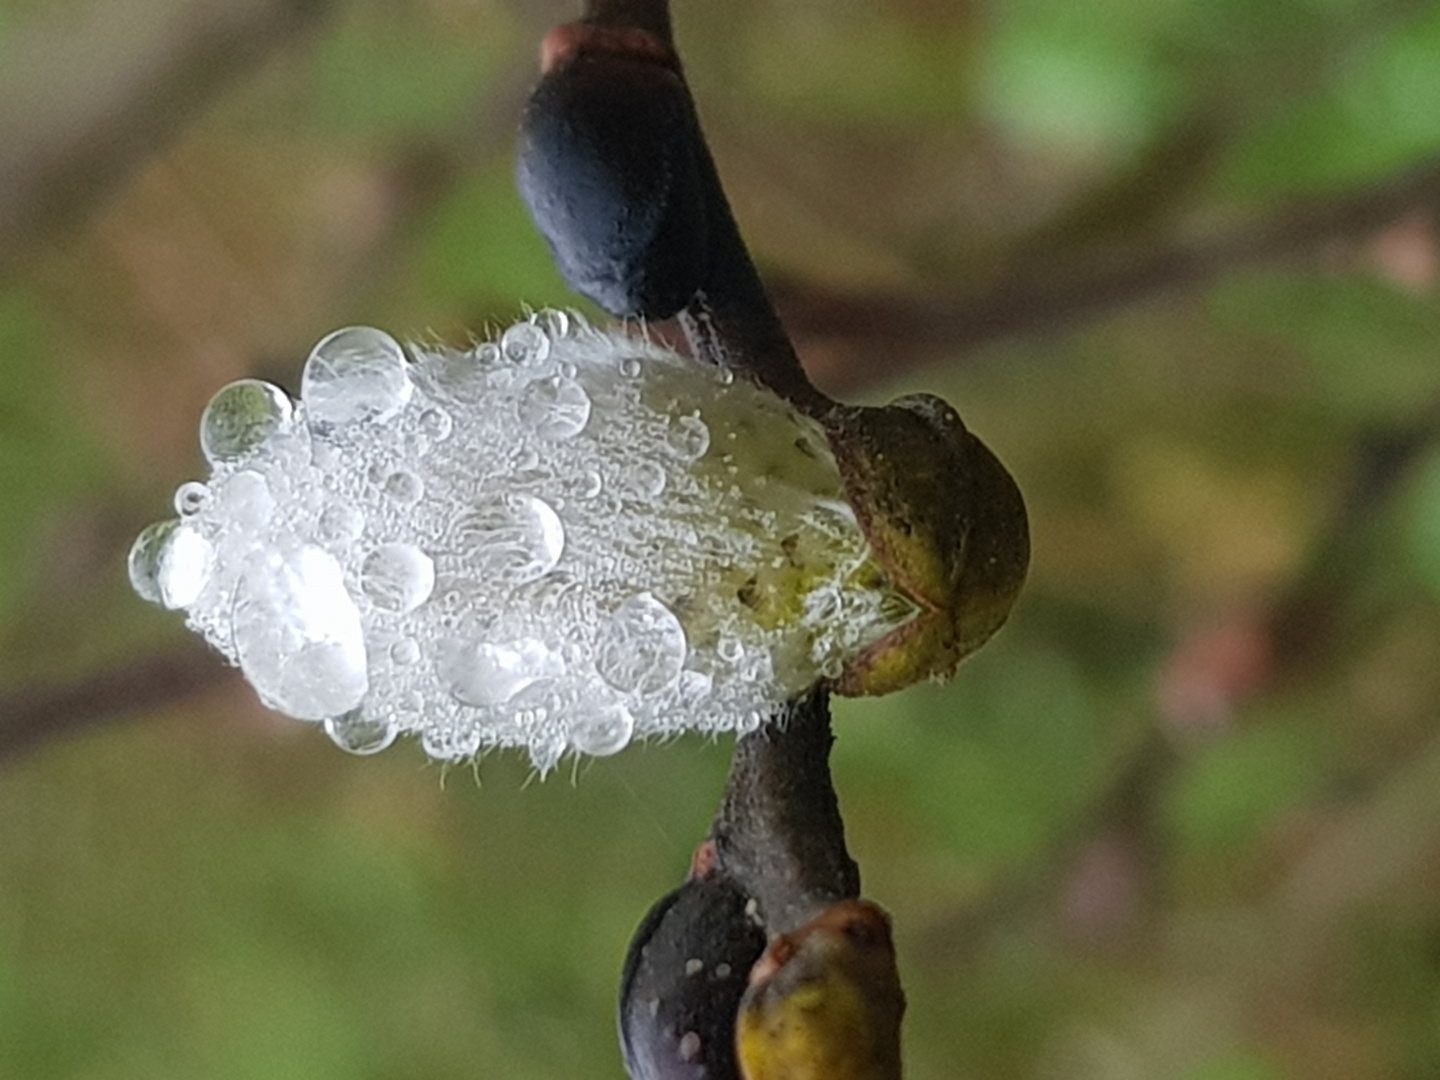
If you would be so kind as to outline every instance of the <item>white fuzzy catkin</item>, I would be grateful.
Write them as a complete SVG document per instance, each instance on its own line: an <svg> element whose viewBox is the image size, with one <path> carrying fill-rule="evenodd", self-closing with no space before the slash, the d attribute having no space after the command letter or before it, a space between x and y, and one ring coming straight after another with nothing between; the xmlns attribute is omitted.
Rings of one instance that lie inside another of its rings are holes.
<svg viewBox="0 0 1440 1080"><path fill-rule="evenodd" d="M593 329L571 314L544 312L467 351L402 346L380 330L349 327L321 340L305 365L299 403L271 384L245 379L221 389L204 412L199 438L213 475L176 491L176 518L147 527L130 552L130 579L143 598L187 612L188 624L241 669L266 705L300 719L321 722L336 744L355 753L376 753L407 731L437 760L465 760L491 747L525 747L543 774L567 752L614 754L637 737L752 730L784 703L917 614L912 602L885 584L849 507L823 430L761 387L646 343Z"/></svg>

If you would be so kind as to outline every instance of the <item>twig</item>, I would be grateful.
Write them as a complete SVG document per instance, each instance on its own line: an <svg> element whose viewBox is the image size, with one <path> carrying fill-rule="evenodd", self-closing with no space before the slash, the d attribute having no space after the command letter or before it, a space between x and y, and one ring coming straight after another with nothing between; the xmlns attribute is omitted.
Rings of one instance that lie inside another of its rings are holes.
<svg viewBox="0 0 1440 1080"><path fill-rule="evenodd" d="M918 367L942 348L951 358L1007 336L1047 330L1090 319L1167 292L1199 286L1235 269L1311 254L1329 245L1361 239L1419 207L1440 205L1440 161L1432 161L1413 170L1345 194L1285 209L1202 240L1174 242L1162 247L1134 245L1105 252L1086 251L1047 271L1027 262L1022 275L1004 278L982 290L884 296L832 290L780 278L771 287L785 324L798 339L822 339L840 346L812 368L810 375L829 391L841 392ZM875 370L876 350L884 346L885 370Z"/></svg>
<svg viewBox="0 0 1440 1080"><path fill-rule="evenodd" d="M129 5L112 10L98 3L92 23L77 32L70 12L21 31L0 93L0 266L58 227L76 219L238 77L315 24L330 6L328 0L206 0L189 4L180 13L162 10L147 38L137 42L136 11Z"/></svg>

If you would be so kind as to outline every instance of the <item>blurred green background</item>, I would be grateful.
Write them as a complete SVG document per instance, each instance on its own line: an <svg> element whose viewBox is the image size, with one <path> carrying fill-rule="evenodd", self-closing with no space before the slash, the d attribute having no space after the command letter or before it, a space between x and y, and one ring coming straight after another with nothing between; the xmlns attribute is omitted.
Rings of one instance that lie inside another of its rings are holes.
<svg viewBox="0 0 1440 1080"><path fill-rule="evenodd" d="M836 783L867 893L893 911L908 994L907 1069L913 1080L1431 1080L1440 1074L1440 558L1440 5L1412 0L829 0L676 0L677 37L735 210L820 382L860 401L923 388L949 397L1017 475L1032 509L1033 575L1009 626L946 687L837 705ZM129 592L123 555L182 481L203 475L194 424L217 387L251 373L294 388L310 343L352 321L456 340L532 306L572 304L512 191L513 131L541 36L570 6L517 0L0 0L0 1076L36 1080L621 1077L612 1008L625 943L648 905L681 878L722 786L730 747L691 739L643 747L535 783L516 756L444 772L407 742L374 759L347 758L311 727L270 714L167 614Z"/></svg>

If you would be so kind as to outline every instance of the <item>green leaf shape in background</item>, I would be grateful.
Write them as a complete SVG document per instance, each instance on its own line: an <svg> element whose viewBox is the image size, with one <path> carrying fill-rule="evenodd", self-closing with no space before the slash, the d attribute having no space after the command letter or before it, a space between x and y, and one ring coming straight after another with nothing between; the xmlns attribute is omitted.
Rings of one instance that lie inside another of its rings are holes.
<svg viewBox="0 0 1440 1080"><path fill-rule="evenodd" d="M1403 23L1369 43L1323 94L1304 98L1244 139L1234 148L1219 177L1222 194L1243 197L1323 193L1386 175L1440 154L1440 9L1433 8L1412 21Z"/></svg>

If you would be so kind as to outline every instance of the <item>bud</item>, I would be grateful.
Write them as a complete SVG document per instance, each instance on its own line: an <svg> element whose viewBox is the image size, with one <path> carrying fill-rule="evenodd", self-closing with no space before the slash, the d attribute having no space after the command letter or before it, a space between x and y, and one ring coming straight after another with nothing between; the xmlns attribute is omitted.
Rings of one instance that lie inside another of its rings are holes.
<svg viewBox="0 0 1440 1080"><path fill-rule="evenodd" d="M380 330L349 327L320 341L305 364L299 401L268 383L245 379L220 390L201 417L200 442L212 474L177 491L176 518L145 529L130 555L131 582L144 598L186 613L189 625L240 668L267 706L321 724L336 744L356 753L374 753L409 732L434 759L463 761L490 747L524 747L543 774L565 753L613 754L637 737L750 730L821 680L870 693L910 672L934 675L976 637L975 618L939 619L949 585L990 587L984 574L955 573L932 548L964 530L937 507L905 510L904 539L884 522L887 507L913 495L893 455L923 452L920 497L930 498L958 454L918 413L907 428L886 411L839 413L830 430L749 381L643 342L597 331L563 313L545 312L467 350L402 346ZM903 659L906 648L936 642L942 660Z"/></svg>

